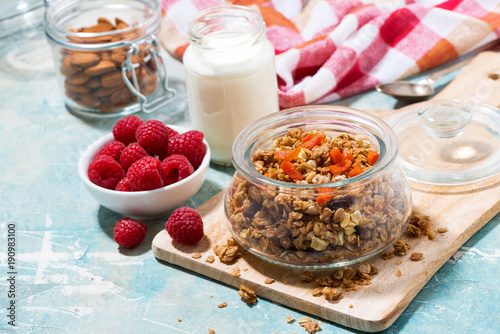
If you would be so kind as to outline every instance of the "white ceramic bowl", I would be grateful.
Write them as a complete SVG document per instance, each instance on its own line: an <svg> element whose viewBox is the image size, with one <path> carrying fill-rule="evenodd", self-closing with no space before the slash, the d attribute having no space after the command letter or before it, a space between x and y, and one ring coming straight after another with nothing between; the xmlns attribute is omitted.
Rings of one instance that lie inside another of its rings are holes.
<svg viewBox="0 0 500 334"><path fill-rule="evenodd" d="M188 200L199 191L204 181L209 168L210 156L210 149L208 143L204 140L203 142L207 149L204 159L198 169L190 176L174 184L157 189L148 191L126 192L111 190L98 186L90 181L87 174L88 166L99 150L106 144L114 140L114 136L110 133L96 141L84 150L80 158L78 168L79 174L87 190L94 199L103 206L111 210L129 217L137 219L151 219L160 217L166 214L171 210ZM171 125L167 125L171 128L180 133L188 132L188 129Z"/></svg>

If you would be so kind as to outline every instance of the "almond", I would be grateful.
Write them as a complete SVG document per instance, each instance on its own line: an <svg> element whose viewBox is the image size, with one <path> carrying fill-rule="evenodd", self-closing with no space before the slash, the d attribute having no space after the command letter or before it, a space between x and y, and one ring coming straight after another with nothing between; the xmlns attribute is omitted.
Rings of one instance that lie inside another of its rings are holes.
<svg viewBox="0 0 500 334"><path fill-rule="evenodd" d="M90 76L97 76L112 71L117 68L116 67L115 63L109 60L101 60L99 63L84 70L84 73Z"/></svg>
<svg viewBox="0 0 500 334"><path fill-rule="evenodd" d="M100 22L96 25L89 27L83 28L83 32L90 33L99 33L111 31L115 29L114 25L110 23L110 22L106 20L108 22Z"/></svg>
<svg viewBox="0 0 500 334"><path fill-rule="evenodd" d="M116 92L122 88L118 86L118 87L109 88L103 87L102 87L94 91L93 94L96 97L103 97L108 96Z"/></svg>
<svg viewBox="0 0 500 334"><path fill-rule="evenodd" d="M128 103L132 102L136 100L135 96L133 95L127 87L125 87L114 93L112 95L110 99L111 103L114 104L124 103Z"/></svg>
<svg viewBox="0 0 500 334"><path fill-rule="evenodd" d="M86 86L92 89L96 88L101 87L101 84L100 77L92 77L86 84Z"/></svg>
<svg viewBox="0 0 500 334"><path fill-rule="evenodd" d="M90 78L90 76L84 73L80 72L68 77L67 76L66 82L73 85L82 85L86 83Z"/></svg>
<svg viewBox="0 0 500 334"><path fill-rule="evenodd" d="M79 70L79 68L78 67L71 64L71 59L67 57L64 57L61 63L60 72L65 76L70 76L78 72Z"/></svg>
<svg viewBox="0 0 500 334"><path fill-rule="evenodd" d="M71 54L66 57L70 58L70 60L69 60L72 65L85 68L92 66L98 63L100 59L100 58L97 54L88 52L79 52L77 53Z"/></svg>
<svg viewBox="0 0 500 334"><path fill-rule="evenodd" d="M94 108L98 106L101 102L99 99L90 94L81 94L80 96L81 104L86 107L90 108Z"/></svg>
<svg viewBox="0 0 500 334"><path fill-rule="evenodd" d="M125 84L122 78L121 73L121 72L117 70L112 72L105 74L101 76L101 83L103 87L111 88L112 87L125 86Z"/></svg>
<svg viewBox="0 0 500 334"><path fill-rule="evenodd" d="M73 91L79 93L86 93L90 92L90 88L84 85L73 85L67 82L65 82L65 88Z"/></svg>

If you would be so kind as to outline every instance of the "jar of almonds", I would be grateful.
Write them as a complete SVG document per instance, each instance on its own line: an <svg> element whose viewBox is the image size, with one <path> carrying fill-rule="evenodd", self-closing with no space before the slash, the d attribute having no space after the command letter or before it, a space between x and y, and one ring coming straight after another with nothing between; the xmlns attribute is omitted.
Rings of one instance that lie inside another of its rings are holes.
<svg viewBox="0 0 500 334"><path fill-rule="evenodd" d="M44 21L44 25L47 37L51 46L60 85L65 96L65 104L70 111L78 115L101 117L131 114L141 110L146 113L154 111L172 101L176 92L168 87L166 70L163 59L159 51L158 34L160 30L161 12L157 0L115 0L73 1L53 0L48 3Z"/></svg>

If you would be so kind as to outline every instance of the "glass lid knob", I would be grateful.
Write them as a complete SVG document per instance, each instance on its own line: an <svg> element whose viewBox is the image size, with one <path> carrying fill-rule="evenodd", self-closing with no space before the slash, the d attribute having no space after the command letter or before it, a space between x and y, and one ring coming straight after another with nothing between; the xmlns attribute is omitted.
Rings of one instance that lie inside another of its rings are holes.
<svg viewBox="0 0 500 334"><path fill-rule="evenodd" d="M472 116L470 108L465 104L457 100L437 100L432 103L427 105L418 111L418 121L424 128L429 135L439 138L451 138L459 136L463 133L466 126L470 121Z"/></svg>

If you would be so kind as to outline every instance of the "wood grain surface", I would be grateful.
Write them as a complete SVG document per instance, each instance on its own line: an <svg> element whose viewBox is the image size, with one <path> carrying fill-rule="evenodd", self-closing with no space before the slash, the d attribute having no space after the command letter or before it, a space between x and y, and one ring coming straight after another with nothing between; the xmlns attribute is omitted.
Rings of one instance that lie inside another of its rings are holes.
<svg viewBox="0 0 500 334"><path fill-rule="evenodd" d="M459 248L469 238L500 211L500 174L484 181L470 185L449 187L424 185L410 182L414 208L431 217L433 229L448 227L448 232L437 236L433 241L425 237L415 238L402 236L410 245L410 252L419 252L424 254L423 260L417 262L409 260L409 255L383 260L378 255L366 261L377 266L379 273L373 277L371 285L359 287L356 291L346 292L342 300L330 302L321 297L313 297L310 292L316 286L315 282L306 283L299 280L298 276L302 271L269 263L248 253L231 265L222 264L218 259L212 264L205 261L208 255L214 255L212 248L218 244L223 244L230 235L224 218L223 191L198 208L204 222L206 236L195 246L186 246L173 242L164 229L153 240L153 254L158 258L235 287L243 284L255 290L257 295L282 304L349 327L370 332L386 329L392 324L431 277ZM442 91L435 98L455 98L466 101L484 102L496 106L500 105L500 53L487 51L480 54ZM332 273L331 269L314 271L315 278ZM241 269L241 277L231 276L231 270L236 266ZM377 115L386 117L398 111L375 111ZM276 280L271 284L263 283L268 277ZM199 253L203 256L199 259L191 258L194 253ZM403 274L399 277L398 270Z"/></svg>

